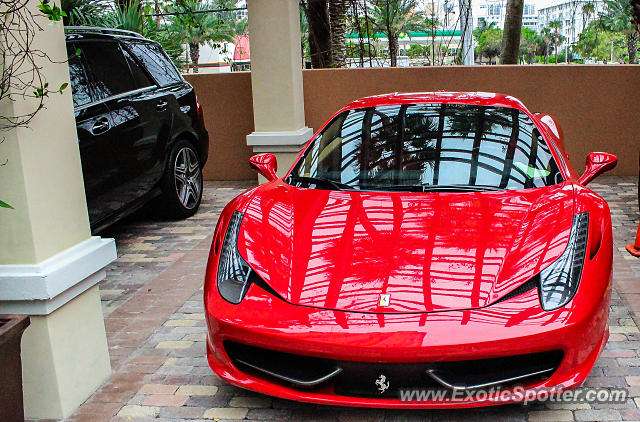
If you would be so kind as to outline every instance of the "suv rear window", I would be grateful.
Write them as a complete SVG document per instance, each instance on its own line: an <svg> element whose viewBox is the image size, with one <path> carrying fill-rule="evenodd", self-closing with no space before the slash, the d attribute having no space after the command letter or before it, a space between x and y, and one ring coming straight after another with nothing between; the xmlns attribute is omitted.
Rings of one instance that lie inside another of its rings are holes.
<svg viewBox="0 0 640 422"><path fill-rule="evenodd" d="M135 56L140 60L155 79L159 86L166 86L183 80L171 61L166 55L160 46L153 43L136 41L122 40Z"/></svg>

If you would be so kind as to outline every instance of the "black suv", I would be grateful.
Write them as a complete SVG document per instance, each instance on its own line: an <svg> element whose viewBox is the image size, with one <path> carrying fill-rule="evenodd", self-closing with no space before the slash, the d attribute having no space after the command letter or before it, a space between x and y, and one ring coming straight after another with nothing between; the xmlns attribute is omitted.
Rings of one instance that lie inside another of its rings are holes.
<svg viewBox="0 0 640 422"><path fill-rule="evenodd" d="M209 139L203 122L202 111L192 86L185 81L158 43L146 39L134 32L89 27L66 27L66 40L76 122L90 222L94 232L139 208L150 200L159 196L163 211L171 217L184 218L193 215L199 206L202 195L202 167L207 160Z"/></svg>

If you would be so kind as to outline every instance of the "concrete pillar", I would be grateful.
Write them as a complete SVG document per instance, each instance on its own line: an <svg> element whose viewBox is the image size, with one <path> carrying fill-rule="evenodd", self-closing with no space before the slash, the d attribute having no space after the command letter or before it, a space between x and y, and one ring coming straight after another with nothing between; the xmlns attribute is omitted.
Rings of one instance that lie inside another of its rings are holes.
<svg viewBox="0 0 640 422"><path fill-rule="evenodd" d="M313 136L313 130L305 126L301 54L301 42L299 4L297 0L247 0L248 9L251 56L251 70L255 132L247 136L247 144L253 147L254 152L273 152L278 159L278 174L283 175L289 168L304 145Z"/></svg>
<svg viewBox="0 0 640 422"><path fill-rule="evenodd" d="M0 198L15 209L0 208L0 313L31 314L31 324L22 338L22 354L25 412L25 418L61 419L68 416L107 379L111 371L100 299L97 284L105 275L103 268L117 257L114 240L91 236L88 219L70 86L60 94L50 94L43 109L25 126L0 131L0 162L7 162L0 169ZM69 80L66 50L62 22L51 23L37 11L38 0L29 0L28 4L41 28L35 30L32 48L46 52L51 60L40 58L38 64L52 91ZM14 116L31 112L37 104L37 100L20 96L15 91L13 100L0 101L0 116Z"/></svg>

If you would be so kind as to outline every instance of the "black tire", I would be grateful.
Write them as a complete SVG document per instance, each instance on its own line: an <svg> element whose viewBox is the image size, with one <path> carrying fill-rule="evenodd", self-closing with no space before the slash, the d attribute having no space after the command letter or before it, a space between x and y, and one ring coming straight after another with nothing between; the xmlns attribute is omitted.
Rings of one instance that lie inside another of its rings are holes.
<svg viewBox="0 0 640 422"><path fill-rule="evenodd" d="M161 199L164 214L172 218L181 219L189 217L196 213L201 202L203 186L201 165L197 151L193 145L189 142L184 140L179 140L174 145L169 156L167 167L161 181L162 194Z"/></svg>

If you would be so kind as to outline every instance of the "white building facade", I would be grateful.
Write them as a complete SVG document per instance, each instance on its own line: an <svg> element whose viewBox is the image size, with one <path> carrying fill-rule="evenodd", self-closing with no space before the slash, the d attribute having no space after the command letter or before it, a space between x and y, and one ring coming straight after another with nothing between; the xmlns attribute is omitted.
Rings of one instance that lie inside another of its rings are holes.
<svg viewBox="0 0 640 422"><path fill-rule="evenodd" d="M559 32L565 38L559 48L563 49L569 45L575 45L579 39L580 34L583 32L590 22L597 19L605 10L605 5L604 1L571 0L569 1L557 1L539 10L538 25L538 32L541 32L544 27L548 27L551 22L555 21L559 21L561 25ZM591 4L593 7L593 11L590 10Z"/></svg>
<svg viewBox="0 0 640 422"><path fill-rule="evenodd" d="M476 0L472 2L474 25L474 29L482 25L483 20L487 24L494 23L497 29L503 29L506 12L506 0ZM538 24L538 14L536 2L529 1L525 1L523 12L523 20L522 18L523 27L529 28L533 30L537 30Z"/></svg>

